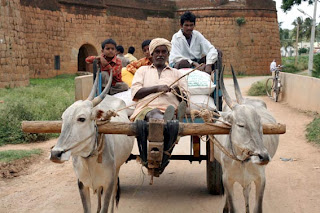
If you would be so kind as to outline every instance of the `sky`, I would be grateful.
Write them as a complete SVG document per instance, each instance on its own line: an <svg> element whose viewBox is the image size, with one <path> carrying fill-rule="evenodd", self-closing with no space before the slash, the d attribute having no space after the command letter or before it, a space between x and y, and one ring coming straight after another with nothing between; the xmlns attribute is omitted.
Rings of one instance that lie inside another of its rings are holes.
<svg viewBox="0 0 320 213"><path fill-rule="evenodd" d="M282 0L274 0L276 3L277 12L278 18L278 22L283 22L283 24L281 25L283 29L293 29L294 27L292 24L292 23L298 16L303 17L303 19L307 18L308 16L305 15L298 11L297 8L301 9L302 10L306 13L312 17L313 17L314 8L313 4L309 6L307 2L303 2L298 6L295 5L291 10L284 13L282 9L280 8L282 4ZM319 23L320 19L319 17L320 13L320 2L318 2L317 5L317 10L316 23Z"/></svg>

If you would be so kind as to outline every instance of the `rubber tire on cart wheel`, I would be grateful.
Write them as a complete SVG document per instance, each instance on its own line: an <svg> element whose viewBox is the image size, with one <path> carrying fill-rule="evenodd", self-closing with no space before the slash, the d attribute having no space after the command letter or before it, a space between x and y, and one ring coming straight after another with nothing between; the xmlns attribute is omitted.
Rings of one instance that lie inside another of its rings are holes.
<svg viewBox="0 0 320 213"><path fill-rule="evenodd" d="M215 195L223 195L224 193L224 189L222 181L222 169L220 163L216 160L213 161L215 162L210 162L210 142L207 142L206 145L206 149L207 159L206 164L207 184L207 188L210 194Z"/></svg>

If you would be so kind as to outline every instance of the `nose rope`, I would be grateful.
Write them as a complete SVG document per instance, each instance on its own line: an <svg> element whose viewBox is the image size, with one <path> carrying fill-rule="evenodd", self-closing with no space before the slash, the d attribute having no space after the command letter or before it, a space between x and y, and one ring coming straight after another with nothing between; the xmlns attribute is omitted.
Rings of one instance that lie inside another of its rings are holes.
<svg viewBox="0 0 320 213"><path fill-rule="evenodd" d="M73 149L78 146L83 142L87 140L93 136L95 133L97 136L98 130L98 129L95 123L95 127L96 131L95 131L90 135L83 140L82 140L79 142L78 142L74 145L67 149L62 150L62 154L63 153L70 151L72 149ZM97 141L97 137L96 135L95 141Z"/></svg>
<svg viewBox="0 0 320 213"><path fill-rule="evenodd" d="M231 135L232 131L232 128L231 127L229 134L229 138L231 150L234 157L235 158L237 159L235 160L242 162L246 160L248 157L249 159L249 156L243 160L240 160L237 156L234 151L232 139Z"/></svg>
<svg viewBox="0 0 320 213"><path fill-rule="evenodd" d="M96 150L98 147L98 133L99 135L98 130L98 128L96 120L94 121L95 135L95 143L93 148L89 155L88 154L87 158L93 155Z"/></svg>
<svg viewBox="0 0 320 213"><path fill-rule="evenodd" d="M247 156L244 160L240 160L236 155L234 151L234 148L231 135L232 131L232 128L231 128L229 133L230 143L232 153L235 158L239 161L243 162L250 158L252 156L258 156L258 154L254 154L254 152L248 149L244 149L238 146L237 145L238 150L239 148L241 152L246 154Z"/></svg>
<svg viewBox="0 0 320 213"><path fill-rule="evenodd" d="M137 102L133 104L117 110L115 111L118 112L124 110L128 108L136 105L143 102L147 102L146 103L142 108L143 108L149 104L149 103L153 101L161 95L165 93L163 92L157 92L159 93L155 93L157 94L146 99L140 100ZM203 63L201 64L185 74L181 76L168 86L170 87L170 88L180 80L186 76L193 72L203 65Z"/></svg>

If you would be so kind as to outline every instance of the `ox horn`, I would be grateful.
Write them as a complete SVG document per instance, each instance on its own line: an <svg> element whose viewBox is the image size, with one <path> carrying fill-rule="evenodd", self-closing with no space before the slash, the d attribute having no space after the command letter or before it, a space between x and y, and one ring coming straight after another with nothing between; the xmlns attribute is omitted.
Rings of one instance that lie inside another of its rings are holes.
<svg viewBox="0 0 320 213"><path fill-rule="evenodd" d="M243 104L244 100L243 96L242 96L240 88L238 83L237 78L234 71L232 64L231 67L233 78L235 92L237 103L242 104Z"/></svg>
<svg viewBox="0 0 320 213"><path fill-rule="evenodd" d="M100 71L97 72L97 60L94 60L93 65L94 72L94 76L96 76L93 86L89 95L87 99L88 100L92 101L94 99L97 89L98 82L98 78L96 74Z"/></svg>
<svg viewBox="0 0 320 213"><path fill-rule="evenodd" d="M93 104L93 108L94 107L100 103L105 97L109 91L110 90L113 77L113 73L111 69L107 85L106 86L99 96L94 98L92 101Z"/></svg>
<svg viewBox="0 0 320 213"><path fill-rule="evenodd" d="M227 105L232 109L234 107L232 101L232 100L228 94L228 93L225 87L223 78L224 70L224 66L220 75L220 85L222 93L222 94Z"/></svg>
<svg viewBox="0 0 320 213"><path fill-rule="evenodd" d="M94 84L89 95L87 99L88 100L92 101L94 97L97 90L98 81L98 77L97 76L94 82Z"/></svg>

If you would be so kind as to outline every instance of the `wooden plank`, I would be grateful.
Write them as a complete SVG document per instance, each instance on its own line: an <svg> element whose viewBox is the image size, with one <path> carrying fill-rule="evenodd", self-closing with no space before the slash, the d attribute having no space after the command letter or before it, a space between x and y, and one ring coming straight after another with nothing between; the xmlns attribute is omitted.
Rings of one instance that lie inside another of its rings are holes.
<svg viewBox="0 0 320 213"><path fill-rule="evenodd" d="M197 136L192 136L193 150L193 156L196 158L200 158L200 138Z"/></svg>
<svg viewBox="0 0 320 213"><path fill-rule="evenodd" d="M216 124L194 123L180 123L179 136L192 135L197 135L220 134L228 134L230 127L224 124ZM62 121L22 121L22 131L29 133L60 133L61 131ZM115 134L136 135L135 129L136 131L135 123L110 122L111 123L106 123L98 127L98 131L101 133L110 134ZM284 134L286 131L286 124L263 124L263 134Z"/></svg>

